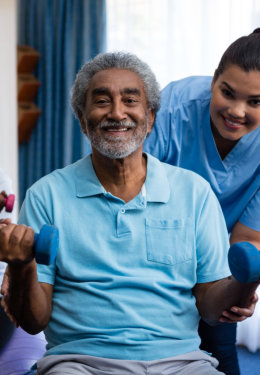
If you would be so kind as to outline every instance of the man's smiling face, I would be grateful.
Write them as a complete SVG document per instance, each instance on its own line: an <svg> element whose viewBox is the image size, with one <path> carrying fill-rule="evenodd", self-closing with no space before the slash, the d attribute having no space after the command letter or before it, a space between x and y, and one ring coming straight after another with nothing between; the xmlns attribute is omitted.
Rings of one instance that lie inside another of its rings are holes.
<svg viewBox="0 0 260 375"><path fill-rule="evenodd" d="M114 68L101 71L95 74L91 80L89 88L87 92L85 117L80 121L84 132L88 137L92 146L101 154L107 157L115 159L127 157L141 147L147 134L151 130L154 118L152 111L148 110L146 97L142 80L136 73L128 70Z"/></svg>

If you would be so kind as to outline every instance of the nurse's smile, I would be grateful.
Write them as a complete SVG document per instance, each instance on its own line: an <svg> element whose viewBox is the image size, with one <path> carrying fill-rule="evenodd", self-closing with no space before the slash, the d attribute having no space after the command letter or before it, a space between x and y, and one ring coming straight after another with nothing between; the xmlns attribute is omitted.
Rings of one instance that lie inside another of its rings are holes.
<svg viewBox="0 0 260 375"><path fill-rule="evenodd" d="M234 131L239 129L245 125L246 125L246 122L241 122L227 118L228 117L223 116L223 120L226 127L231 130L235 130Z"/></svg>

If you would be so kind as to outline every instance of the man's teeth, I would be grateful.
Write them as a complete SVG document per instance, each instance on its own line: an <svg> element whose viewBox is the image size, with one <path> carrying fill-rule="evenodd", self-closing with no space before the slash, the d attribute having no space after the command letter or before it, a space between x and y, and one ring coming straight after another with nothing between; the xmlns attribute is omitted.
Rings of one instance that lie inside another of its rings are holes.
<svg viewBox="0 0 260 375"><path fill-rule="evenodd" d="M108 132L118 132L127 131L127 128L110 128L106 129Z"/></svg>

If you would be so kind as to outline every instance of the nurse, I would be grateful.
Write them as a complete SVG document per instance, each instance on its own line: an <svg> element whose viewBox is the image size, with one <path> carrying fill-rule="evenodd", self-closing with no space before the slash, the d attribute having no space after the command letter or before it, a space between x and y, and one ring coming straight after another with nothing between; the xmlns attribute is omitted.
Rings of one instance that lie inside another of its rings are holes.
<svg viewBox="0 0 260 375"><path fill-rule="evenodd" d="M230 243L250 241L260 250L260 68L260 28L249 35L240 38L231 44L222 57L213 77L190 77L171 83L162 91L161 104L152 132L148 137L145 144L144 150L157 157L162 161L191 170L199 174L209 182L219 200L225 217L228 230L230 234ZM224 323L213 328L201 320L199 330L202 341L201 348L212 353L219 360L220 364L218 369L229 375L239 375L239 369L235 344L236 340L236 324Z"/></svg>

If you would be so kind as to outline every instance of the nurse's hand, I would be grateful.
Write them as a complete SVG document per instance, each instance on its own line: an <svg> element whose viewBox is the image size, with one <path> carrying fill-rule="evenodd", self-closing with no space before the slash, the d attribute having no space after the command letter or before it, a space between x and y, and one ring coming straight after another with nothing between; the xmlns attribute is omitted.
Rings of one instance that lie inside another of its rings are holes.
<svg viewBox="0 0 260 375"><path fill-rule="evenodd" d="M1 191L0 194L0 213L5 206L6 202L5 203L5 198L7 198L7 195L5 191Z"/></svg>
<svg viewBox="0 0 260 375"><path fill-rule="evenodd" d="M223 311L223 312L219 320L219 322L224 323L233 323L240 322L252 316L254 312L256 304L258 301L258 297L256 293L255 293L251 300L251 304L246 308L242 308L240 307L234 306L228 310Z"/></svg>

